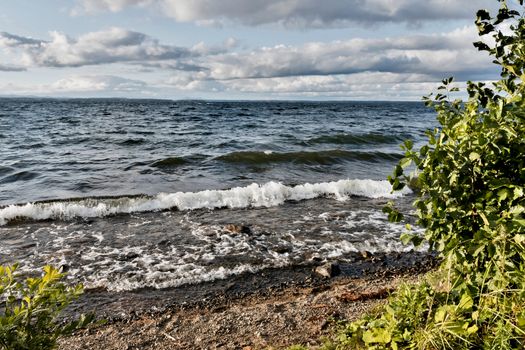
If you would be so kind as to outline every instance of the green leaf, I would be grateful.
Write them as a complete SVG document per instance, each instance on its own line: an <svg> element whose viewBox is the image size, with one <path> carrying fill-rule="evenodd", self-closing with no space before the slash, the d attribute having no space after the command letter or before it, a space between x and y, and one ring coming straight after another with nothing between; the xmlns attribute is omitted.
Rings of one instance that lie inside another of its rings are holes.
<svg viewBox="0 0 525 350"><path fill-rule="evenodd" d="M490 51L491 49L488 45L483 42L479 41L472 44L480 51Z"/></svg>
<svg viewBox="0 0 525 350"><path fill-rule="evenodd" d="M489 20L491 19L490 15L487 10L483 9L479 9L476 14L477 20Z"/></svg>
<svg viewBox="0 0 525 350"><path fill-rule="evenodd" d="M409 166L412 162L413 161L409 158L405 158L407 157L400 159L399 166L402 166L400 167L405 168Z"/></svg>
<svg viewBox="0 0 525 350"><path fill-rule="evenodd" d="M473 300L471 296L467 294L463 294L459 303L457 306L458 310L464 311L472 309L473 305Z"/></svg>
<svg viewBox="0 0 525 350"><path fill-rule="evenodd" d="M446 316L447 316L448 310L445 306L441 306L436 312L434 316L435 323L436 322L442 322L444 321Z"/></svg>
<svg viewBox="0 0 525 350"><path fill-rule="evenodd" d="M390 343L391 339L391 335L390 332L384 329L380 328L375 328L365 331L363 334L363 341L367 344L379 343L380 344L386 344Z"/></svg>
<svg viewBox="0 0 525 350"><path fill-rule="evenodd" d="M401 222L404 218L403 214L402 214L396 210L392 210L392 211L388 213L388 221L396 223L399 222Z"/></svg>
<svg viewBox="0 0 525 350"><path fill-rule="evenodd" d="M469 155L470 162L471 161L475 161L480 159L480 155L476 152L471 152Z"/></svg>
<svg viewBox="0 0 525 350"><path fill-rule="evenodd" d="M477 333L479 329L477 325L475 324L471 326L466 329L466 333L469 335L471 335Z"/></svg>
<svg viewBox="0 0 525 350"><path fill-rule="evenodd" d="M413 236L413 234L406 233L402 233L400 237L401 242L405 245L409 245L407 244L411 243Z"/></svg>
<svg viewBox="0 0 525 350"><path fill-rule="evenodd" d="M403 168L399 165L398 164L395 168L393 176L397 178L398 177L402 175L403 173Z"/></svg>
<svg viewBox="0 0 525 350"><path fill-rule="evenodd" d="M397 177L392 184L392 189L393 191L397 191L401 190L405 187L405 183L402 183Z"/></svg>

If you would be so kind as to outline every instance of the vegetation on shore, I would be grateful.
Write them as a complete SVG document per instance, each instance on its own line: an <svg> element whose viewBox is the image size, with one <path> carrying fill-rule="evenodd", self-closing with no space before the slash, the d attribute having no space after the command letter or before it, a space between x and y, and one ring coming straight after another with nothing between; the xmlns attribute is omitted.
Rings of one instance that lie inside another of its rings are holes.
<svg viewBox="0 0 525 350"><path fill-rule="evenodd" d="M28 278L21 278L17 273L17 265L11 266L0 266L0 292L2 309L0 313L0 349L17 350L47 350L56 348L58 338L71 334L74 330L85 327L93 321L93 316L81 315L78 319L70 321L59 320L59 315L69 304L83 293L83 285L67 286L61 282L65 274L50 266L44 266L42 277Z"/></svg>
<svg viewBox="0 0 525 350"><path fill-rule="evenodd" d="M406 233L401 238L404 242L419 245L423 240L444 259L438 270L425 276L419 284L401 286L379 310L345 326L334 341L326 344L324 349L512 349L525 347L525 76L525 11L522 0L513 2L510 7L506 1L499 0L501 6L496 16L492 16L485 10L478 10L476 24L482 41L473 43L480 51L487 51L501 68L501 80L491 84L467 82L468 97L466 101L450 98L458 88L452 86L452 78L445 79L437 94L425 97L426 104L436 110L440 127L428 133L428 144L416 151L409 140L403 146L406 155L398 164L389 179L395 191L401 189L416 176L419 189L418 197L414 204L418 224L426 229L424 237ZM385 208L391 221L402 221L404 216L391 205ZM404 174L411 164L417 170L411 175Z"/></svg>

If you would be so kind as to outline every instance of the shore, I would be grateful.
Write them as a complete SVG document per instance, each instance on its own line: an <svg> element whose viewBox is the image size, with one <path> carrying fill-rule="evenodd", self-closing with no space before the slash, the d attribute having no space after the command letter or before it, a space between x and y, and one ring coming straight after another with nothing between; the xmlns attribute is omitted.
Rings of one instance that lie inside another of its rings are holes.
<svg viewBox="0 0 525 350"><path fill-rule="evenodd" d="M61 341L59 350L91 349L95 350L140 349L247 349L282 348L295 344L314 346L319 345L323 337L329 337L339 325L338 321L353 320L382 303L389 294L403 281L414 281L423 273L435 266L436 260L427 254L419 253L377 255L365 253L357 254L353 262L338 265L333 277L324 277L315 272L316 265L266 270L257 274L245 274L224 280L160 291L140 291L133 293L120 293L112 297L110 302L101 296L105 291L87 291L81 302L69 311L74 313L93 308L98 317L109 321L106 325L85 330Z"/></svg>

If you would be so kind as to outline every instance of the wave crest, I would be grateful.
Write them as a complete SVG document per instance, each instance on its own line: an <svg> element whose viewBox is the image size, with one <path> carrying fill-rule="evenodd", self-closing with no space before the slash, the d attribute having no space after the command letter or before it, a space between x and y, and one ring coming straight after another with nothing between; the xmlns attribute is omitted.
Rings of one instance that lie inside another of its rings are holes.
<svg viewBox="0 0 525 350"><path fill-rule="evenodd" d="M386 181L378 181L366 179L355 179L332 182L311 184L307 183L295 186L289 186L276 182L270 182L260 185L255 183L245 187L237 187L226 190L208 190L197 192L160 193L152 197L125 197L100 199L90 198L73 201L59 201L35 203L29 203L22 205L10 205L0 209L0 225L4 225L12 221L27 220L48 220L52 219L65 220L77 218L86 218L101 217L118 214L167 210L172 209L184 210L203 209L265 207L278 206L287 201L297 201L311 199L324 196L329 196L339 200L345 200L352 196L361 196L371 198L394 198L410 192L408 188L395 194L391 193L391 185Z"/></svg>

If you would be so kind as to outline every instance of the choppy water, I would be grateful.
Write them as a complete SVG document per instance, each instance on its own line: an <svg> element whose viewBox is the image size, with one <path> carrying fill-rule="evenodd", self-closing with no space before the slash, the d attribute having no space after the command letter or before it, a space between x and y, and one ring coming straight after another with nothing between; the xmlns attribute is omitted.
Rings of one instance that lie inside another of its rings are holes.
<svg viewBox="0 0 525 350"><path fill-rule="evenodd" d="M393 197L385 178L401 155L399 144L407 137L420 144L424 139L424 131L435 126L434 114L420 103L360 102L209 102L193 101L0 99L0 263L21 261L25 270L31 271L45 263L67 266L70 278L85 282L88 287L102 287L112 291L173 287L271 267L299 264L313 257L324 259L344 258L347 253L363 250L386 252L408 250L396 241L403 227L387 222L380 209L387 199ZM394 196L406 207L410 201L410 192ZM232 232L230 224L249 227L241 232Z"/></svg>

